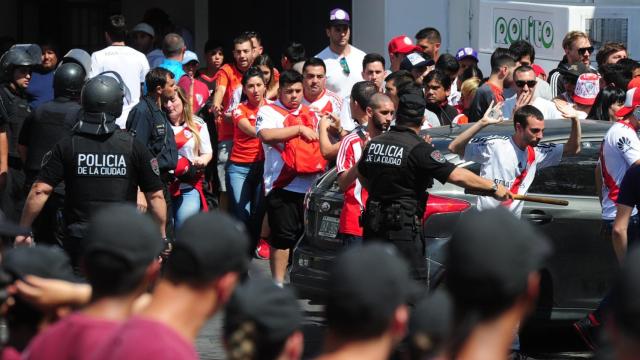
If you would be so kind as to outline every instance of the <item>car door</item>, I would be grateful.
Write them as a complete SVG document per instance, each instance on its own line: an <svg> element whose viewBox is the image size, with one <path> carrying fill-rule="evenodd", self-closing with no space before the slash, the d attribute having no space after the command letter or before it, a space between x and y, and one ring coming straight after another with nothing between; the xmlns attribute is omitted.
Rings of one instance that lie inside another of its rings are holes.
<svg viewBox="0 0 640 360"><path fill-rule="evenodd" d="M528 192L531 195L549 196L570 201L568 207L526 202L521 217L537 225L552 240L554 252L543 274L543 285L540 304L542 308L553 309L551 315L557 318L562 315L573 317L587 309L595 308L609 287L611 277L617 266L614 252L611 243L603 241L600 236L600 205L597 195L594 172L598 158L601 139L583 139L581 152L577 155L565 156L559 165L539 170L533 183Z"/></svg>

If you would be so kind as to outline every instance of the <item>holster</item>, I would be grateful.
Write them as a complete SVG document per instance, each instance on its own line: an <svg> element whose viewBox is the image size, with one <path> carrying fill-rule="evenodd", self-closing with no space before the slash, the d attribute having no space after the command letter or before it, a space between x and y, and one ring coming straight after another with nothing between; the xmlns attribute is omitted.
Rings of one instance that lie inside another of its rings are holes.
<svg viewBox="0 0 640 360"><path fill-rule="evenodd" d="M382 204L377 201L369 201L368 203L361 222L364 228L368 229L373 232L379 232L382 226L383 219L382 208Z"/></svg>

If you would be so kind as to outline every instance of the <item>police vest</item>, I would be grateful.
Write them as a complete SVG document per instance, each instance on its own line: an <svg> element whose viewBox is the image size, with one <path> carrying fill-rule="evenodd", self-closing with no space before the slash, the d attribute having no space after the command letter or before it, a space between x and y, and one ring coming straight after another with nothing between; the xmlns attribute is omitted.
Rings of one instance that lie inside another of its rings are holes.
<svg viewBox="0 0 640 360"><path fill-rule="evenodd" d="M426 200L426 189L432 182L431 178L423 179L418 177L409 161L409 157L413 149L425 141L409 129L401 130L394 129L371 140L361 158L367 168L367 176L369 195L368 202L377 201L384 208L399 204L405 212L418 215Z"/></svg>
<svg viewBox="0 0 640 360"><path fill-rule="evenodd" d="M41 167L43 157L47 152L53 148L56 143L64 137L69 135L73 126L77 121L77 117L81 107L76 101L69 100L65 98L58 98L56 100L42 104L35 111L34 117L32 121L29 125L29 136L27 140L28 148L27 156L25 166L26 170L38 171Z"/></svg>
<svg viewBox="0 0 640 360"><path fill-rule="evenodd" d="M135 194L135 183L133 177L133 137L129 134L119 130L109 135L96 136L81 134L74 134L71 139L72 147L72 155L70 159L65 159L65 171L72 172L65 175L67 194L65 201L67 225L77 222L86 223L92 213L104 205L111 203L131 200L131 194ZM83 226L78 230L82 234L74 234L74 229L70 229L72 236L82 237Z"/></svg>
<svg viewBox="0 0 640 360"><path fill-rule="evenodd" d="M21 167L21 163L17 149L18 137L25 119L31 114L31 108L30 108L27 100L11 93L6 84L0 90L0 117L6 126L9 146L9 157L15 160L10 159L10 166L14 167ZM18 163L14 166L15 161Z"/></svg>

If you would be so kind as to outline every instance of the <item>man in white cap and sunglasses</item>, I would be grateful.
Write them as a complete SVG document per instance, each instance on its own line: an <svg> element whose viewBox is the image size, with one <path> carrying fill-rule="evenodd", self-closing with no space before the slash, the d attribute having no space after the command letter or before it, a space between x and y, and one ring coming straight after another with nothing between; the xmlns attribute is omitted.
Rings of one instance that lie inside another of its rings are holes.
<svg viewBox="0 0 640 360"><path fill-rule="evenodd" d="M363 80L362 75L362 64L365 53L359 49L349 44L350 36L350 15L344 10L337 8L330 11L330 17L326 29L326 33L329 40L329 45L316 56L324 61L326 66L326 87L331 91L338 94L340 98L344 98L350 94L352 86L357 82Z"/></svg>

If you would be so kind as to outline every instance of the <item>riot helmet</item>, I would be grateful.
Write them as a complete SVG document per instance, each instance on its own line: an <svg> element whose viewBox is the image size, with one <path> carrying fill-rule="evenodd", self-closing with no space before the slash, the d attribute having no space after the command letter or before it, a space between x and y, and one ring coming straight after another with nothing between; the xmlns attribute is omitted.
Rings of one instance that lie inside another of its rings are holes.
<svg viewBox="0 0 640 360"><path fill-rule="evenodd" d="M65 54L61 60L60 65L67 63L74 63L78 64L82 66L85 72L85 80L90 75L91 69L91 56L86 51L82 49L74 48Z"/></svg>
<svg viewBox="0 0 640 360"><path fill-rule="evenodd" d="M60 65L55 71L53 81L54 94L56 97L63 96L70 98L79 98L84 82L86 74L82 66L72 62L71 62Z"/></svg>
<svg viewBox="0 0 640 360"><path fill-rule="evenodd" d="M112 133L118 127L115 121L122 113L123 105L123 98L125 93L123 83L121 77L115 72L111 71L100 74L86 82L81 91L81 100L82 110L73 131L96 135L100 135ZM108 73L113 74L114 77L105 74Z"/></svg>
<svg viewBox="0 0 640 360"><path fill-rule="evenodd" d="M13 72L16 67L23 66L27 66L31 67L37 65L38 63L31 54L30 54L23 48L14 46L10 49L4 53L0 59L0 74L3 82L11 82L13 79Z"/></svg>

